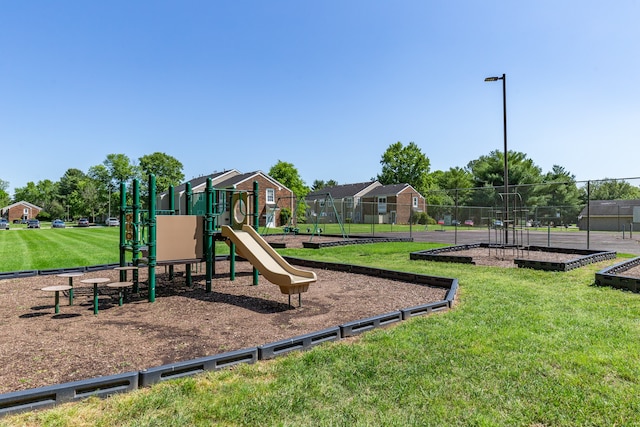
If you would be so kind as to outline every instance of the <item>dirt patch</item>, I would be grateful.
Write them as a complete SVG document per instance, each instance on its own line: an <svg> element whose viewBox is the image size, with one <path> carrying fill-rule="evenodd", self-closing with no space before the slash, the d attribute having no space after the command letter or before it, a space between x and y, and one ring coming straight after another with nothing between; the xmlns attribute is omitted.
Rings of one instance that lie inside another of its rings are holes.
<svg viewBox="0 0 640 427"><path fill-rule="evenodd" d="M334 236L313 235L287 234L276 234L272 235L268 235L262 236L268 243L285 244L287 248L303 248L303 242L323 243L334 242L338 240L341 241L348 241L354 239L344 238L337 238Z"/></svg>
<svg viewBox="0 0 640 427"><path fill-rule="evenodd" d="M640 265L637 265L617 274L617 275L627 277L633 278L640 279Z"/></svg>
<svg viewBox="0 0 640 427"><path fill-rule="evenodd" d="M503 267L504 268L518 268L514 261L516 259L523 259L535 261L566 262L578 258L580 255L565 253L538 251L523 250L514 248L495 248L480 247L468 249L441 253L447 255L465 257L471 257L476 265Z"/></svg>
<svg viewBox="0 0 640 427"><path fill-rule="evenodd" d="M100 297L99 314L93 315L92 288L79 282L82 278L105 277L117 282L117 272L111 270L91 272L74 280L75 298L73 307L68 305L68 296L61 295L61 314L54 314L54 295L40 289L46 286L67 284L67 279L54 276L41 276L0 281L0 303L2 338L0 349L0 393L138 370L264 344L316 331L395 310L444 299L447 290L366 276L317 269L318 280L302 297L302 307L297 308L297 296L292 297L293 308L288 305L288 296L280 293L279 288L260 277L259 286L252 286L252 268L247 262L238 262L236 281L229 281L229 266L226 261L215 264L215 276L210 293L205 292L204 264L193 274L194 284L190 287L186 285L183 266L176 266L174 279L170 280L164 267L157 268L156 302L148 303L146 288L121 307L117 305L117 299L105 294ZM147 270L141 270L141 280L146 280Z"/></svg>

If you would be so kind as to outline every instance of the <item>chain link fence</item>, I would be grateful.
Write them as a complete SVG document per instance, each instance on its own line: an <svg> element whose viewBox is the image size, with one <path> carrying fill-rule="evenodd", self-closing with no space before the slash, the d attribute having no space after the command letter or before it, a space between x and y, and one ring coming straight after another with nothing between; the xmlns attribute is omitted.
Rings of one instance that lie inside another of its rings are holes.
<svg viewBox="0 0 640 427"><path fill-rule="evenodd" d="M574 245L590 247L590 232L606 232L618 239L633 239L634 231L640 231L640 178L622 179L609 179L567 183L557 182L529 185L512 185L506 194L503 187L490 187L431 191L425 195L426 205L420 206L410 203L397 203L387 196L375 202L347 199L328 199L308 204L300 221L328 231L334 230L332 225L342 223L347 234L359 233L376 234L394 232L410 233L414 236L424 232L455 231L455 233L444 233L452 244L462 232L475 231L474 238L479 241L499 244ZM568 240L565 233L572 233Z"/></svg>

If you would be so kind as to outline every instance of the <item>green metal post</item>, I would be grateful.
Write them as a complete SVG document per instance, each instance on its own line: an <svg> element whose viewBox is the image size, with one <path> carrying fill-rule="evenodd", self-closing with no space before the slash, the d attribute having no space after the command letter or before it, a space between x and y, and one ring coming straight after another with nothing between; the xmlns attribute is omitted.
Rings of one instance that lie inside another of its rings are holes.
<svg viewBox="0 0 640 427"><path fill-rule="evenodd" d="M168 190L169 200L169 209L171 213L171 215L175 215L175 210L174 191L174 187L170 186ZM173 265L169 265L169 280L173 280L174 278L174 267Z"/></svg>
<svg viewBox="0 0 640 427"><path fill-rule="evenodd" d="M59 291L55 291L55 310L54 308L55 314L58 314L59 312L59 304L60 306L59 299L60 301L59 295Z"/></svg>
<svg viewBox="0 0 640 427"><path fill-rule="evenodd" d="M149 294L148 298L149 302L155 302L155 293L156 279L155 275L156 259L156 182L154 174L149 174L148 217L148 244Z"/></svg>
<svg viewBox="0 0 640 427"><path fill-rule="evenodd" d="M186 215L192 215L192 192L191 183L187 181L186 186L186 207L185 211ZM191 264L187 264L185 267L186 282L187 286L191 286L192 284Z"/></svg>
<svg viewBox="0 0 640 427"><path fill-rule="evenodd" d="M140 258L140 232L141 228L140 215L140 211L141 207L140 202L140 183L138 179L134 179L132 191L133 191L132 212L132 227L131 227L133 236L132 241L132 264L137 266ZM139 290L137 284L137 277L134 273L134 289L133 291L137 293Z"/></svg>
<svg viewBox="0 0 640 427"><path fill-rule="evenodd" d="M206 274L206 292L212 292L212 269L213 263L212 251L213 241L212 242L213 235L213 187L211 178L208 177L206 187L206 198L205 231Z"/></svg>
<svg viewBox="0 0 640 427"><path fill-rule="evenodd" d="M257 233L259 229L259 186L258 181L254 181L253 186L253 222L254 222L253 226ZM257 268L253 267L253 285L258 285L259 275ZM248 205L247 210L248 212Z"/></svg>
<svg viewBox="0 0 640 427"><path fill-rule="evenodd" d="M119 231L120 251L119 266L126 266L126 226L125 222L126 202L126 185L123 181L120 184L120 203L119 212L120 229ZM120 281L122 282L126 281L126 271L120 271Z"/></svg>
<svg viewBox="0 0 640 427"><path fill-rule="evenodd" d="M236 277L236 247L235 243L231 240L229 241L230 255L229 261L230 263L230 280L234 281ZM235 215L233 214L234 206L232 206L233 202L233 198L234 192L226 192L226 199L232 201L229 205L230 217L230 226L234 229L236 225L235 220Z"/></svg>

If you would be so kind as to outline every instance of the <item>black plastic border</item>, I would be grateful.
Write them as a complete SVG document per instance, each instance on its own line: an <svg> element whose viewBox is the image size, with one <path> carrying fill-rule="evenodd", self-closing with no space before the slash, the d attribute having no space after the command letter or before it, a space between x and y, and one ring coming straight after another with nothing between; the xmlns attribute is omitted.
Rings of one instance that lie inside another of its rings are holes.
<svg viewBox="0 0 640 427"><path fill-rule="evenodd" d="M90 379L10 393L0 395L0 416L47 407L67 402L79 400L92 396L105 397L115 394L136 390L138 386L138 378L138 371Z"/></svg>
<svg viewBox="0 0 640 427"><path fill-rule="evenodd" d="M357 335L376 328L389 325L403 320L402 311L394 311L392 312L350 322L340 325L340 332L342 337L344 338Z"/></svg>
<svg viewBox="0 0 640 427"><path fill-rule="evenodd" d="M247 363L251 364L257 362L258 358L258 350L255 346L251 348L245 349L225 353L213 356L200 358L187 361L170 364L147 369L139 372L139 387L146 387L167 380L180 378L185 376L189 376L212 370L218 370L236 365L242 363Z"/></svg>
<svg viewBox="0 0 640 427"><path fill-rule="evenodd" d="M339 327L335 327L295 337L266 344L258 347L258 356L260 360L264 360L271 359L290 352L298 350L307 350L315 346L325 342L340 340L341 336Z"/></svg>
<svg viewBox="0 0 640 427"><path fill-rule="evenodd" d="M630 259L601 270L595 274L595 284L598 286L608 286L613 288L627 290L636 293L640 293L640 279L632 277L625 277L624 272L633 267L640 265L640 257L635 257L637 258Z"/></svg>

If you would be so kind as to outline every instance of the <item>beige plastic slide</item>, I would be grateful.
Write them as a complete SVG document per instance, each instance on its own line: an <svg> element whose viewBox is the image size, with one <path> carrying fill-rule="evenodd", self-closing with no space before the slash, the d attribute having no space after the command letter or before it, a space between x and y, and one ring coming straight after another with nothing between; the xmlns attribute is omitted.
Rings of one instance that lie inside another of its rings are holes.
<svg viewBox="0 0 640 427"><path fill-rule="evenodd" d="M242 257L248 260L267 280L279 286L282 293L287 295L298 294L302 292L306 292L310 283L317 281L317 277L314 271L302 270L292 266L279 254L250 226L245 224L242 228L242 231L234 230L228 226L222 226L222 235L232 241L236 246L236 252Z"/></svg>

